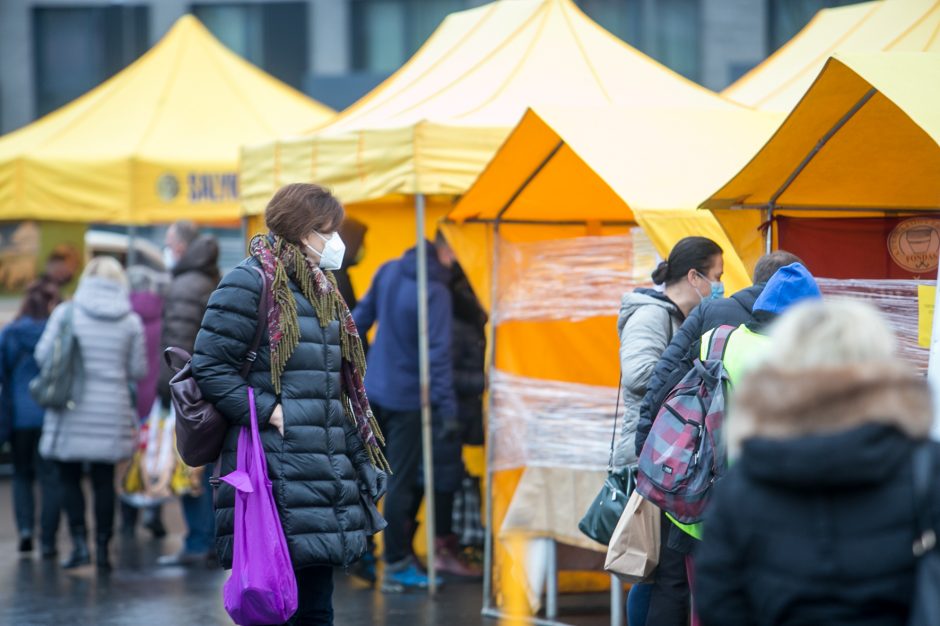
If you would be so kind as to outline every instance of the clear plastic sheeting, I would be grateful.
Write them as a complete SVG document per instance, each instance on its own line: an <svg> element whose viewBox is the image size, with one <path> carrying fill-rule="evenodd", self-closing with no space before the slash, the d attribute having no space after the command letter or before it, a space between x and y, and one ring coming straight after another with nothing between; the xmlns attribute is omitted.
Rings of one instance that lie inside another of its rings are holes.
<svg viewBox="0 0 940 626"><path fill-rule="evenodd" d="M503 242L500 249L499 297L496 308L496 323L523 320L568 320L577 321L594 317L616 315L622 294L639 286L651 286L650 275L658 260L654 245L640 228L633 228L624 234L517 243Z"/></svg>
<svg viewBox="0 0 940 626"><path fill-rule="evenodd" d="M617 388L612 388L522 377L495 370L490 377L494 406L491 418L493 471L499 471L524 467L563 467L575 469L602 470L608 466L615 407L617 402Z"/></svg>
<svg viewBox="0 0 940 626"><path fill-rule="evenodd" d="M918 285L936 285L935 281L897 280L844 280L819 278L817 281L823 294L828 297L839 297L865 300L877 306L885 316L898 337L898 346L901 357L912 363L920 371L926 373L929 359L929 350L918 345Z"/></svg>

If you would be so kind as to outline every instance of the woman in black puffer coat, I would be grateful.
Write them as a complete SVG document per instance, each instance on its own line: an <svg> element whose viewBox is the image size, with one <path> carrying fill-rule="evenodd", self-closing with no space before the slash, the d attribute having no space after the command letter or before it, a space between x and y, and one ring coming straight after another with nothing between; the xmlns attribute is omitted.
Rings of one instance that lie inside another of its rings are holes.
<svg viewBox="0 0 940 626"><path fill-rule="evenodd" d="M695 555L695 604L704 626L791 626L817 624L831 626L907 626L914 594L916 563L912 548L915 537L912 455L926 445L936 473L940 464L939 445L925 442L932 424L931 397L926 381L894 355L893 336L874 309L861 303L845 301L800 305L781 318L771 335L770 360L741 382L725 427L730 455L738 457L716 488L704 524L704 536ZM924 505L937 523L940 506L940 486L935 481Z"/></svg>
<svg viewBox="0 0 940 626"><path fill-rule="evenodd" d="M362 386L364 358L358 335L330 272L342 263L342 242L336 232L344 217L343 207L327 190L315 185L294 183L275 193L264 214L270 233L252 240L251 256L226 275L211 297L196 341L192 364L194 378L205 396L231 422L222 453L222 476L235 470L237 440L241 428L250 425L247 384L255 389L257 414L269 474L297 580L299 604L293 624L332 624L332 567L354 564L366 550L367 538L385 527L374 505L384 492L384 459L378 447L381 439ZM230 568L232 559L235 493L232 487L222 482L216 495L217 547L222 564ZM258 324L267 328L247 381L239 376ZM259 320L258 310L263 282L258 269L263 271L273 298L265 319Z"/></svg>

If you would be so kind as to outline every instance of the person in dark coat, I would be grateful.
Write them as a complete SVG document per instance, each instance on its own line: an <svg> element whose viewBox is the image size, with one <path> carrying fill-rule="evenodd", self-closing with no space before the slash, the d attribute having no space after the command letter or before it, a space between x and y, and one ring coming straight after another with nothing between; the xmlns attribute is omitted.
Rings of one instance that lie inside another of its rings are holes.
<svg viewBox="0 0 940 626"><path fill-rule="evenodd" d="M418 340L417 248L412 248L401 257L382 266L374 277L372 287L353 312L357 326L364 335L378 322L378 329L368 355L369 374L366 378L366 387L380 414L387 432L387 449L394 472L389 481L389 492L385 510L389 525L385 535L386 572L382 589L392 592L428 586L429 580L416 564L411 548L416 525L414 521L423 492L421 480L422 443ZM431 396L436 466L442 471L435 474L435 496L440 501L436 512L439 517L451 513L453 493L459 488L462 466L439 462L448 454L459 458L460 450L456 395L453 382L452 338L453 306L449 287L455 255L439 235L435 244L426 240L428 275L428 318Z"/></svg>
<svg viewBox="0 0 940 626"><path fill-rule="evenodd" d="M36 281L28 287L17 317L0 333L0 420L4 434L0 441L9 437L12 450L13 472L13 506L20 540L19 551L25 553L32 551L35 526L35 503L34 484L38 479L41 496L40 531L41 535L41 552L43 559L53 559L57 553L56 540L60 519L60 497L56 464L43 458L38 452L44 418L44 409L36 403L29 391L29 383L39 375L39 367L34 357L34 352L51 313L61 300L58 287L42 281Z"/></svg>
<svg viewBox="0 0 940 626"><path fill-rule="evenodd" d="M172 276L165 294L161 335L162 348L178 347L192 354L196 337L210 296L219 283L218 259L219 247L215 237L200 234L196 225L189 221L177 221L167 231L164 251L165 263ZM213 466L197 469L195 480L203 486L199 493L182 495L180 499L187 530L183 547L178 553L160 557L159 563L166 566L189 565L213 562L212 547L214 532L212 492L209 482ZM169 382L173 373L161 358L158 388L164 407L170 409ZM166 533L157 516L148 525L156 537Z"/></svg>
<svg viewBox="0 0 940 626"><path fill-rule="evenodd" d="M940 456L937 443L925 443L932 423L931 397L926 381L895 354L895 338L877 310L862 302L816 302L798 305L776 324L770 336L771 357L738 386L735 407L725 426L732 466L716 487L705 521L703 540L693 558L696 575L695 605L704 626L825 624L829 626L900 626L907 625L915 587L914 538L918 536L914 516L912 457L918 446L929 445L935 473ZM926 503L935 521L940 508L940 487L934 481Z"/></svg>
<svg viewBox="0 0 940 626"><path fill-rule="evenodd" d="M273 491L298 584L299 607L291 624L332 624L333 568L353 565L367 549L367 538L385 526L374 505L384 493L386 463L380 448L382 438L369 405L362 379L365 369L365 358L356 328L331 275L343 260L343 243L336 231L344 217L343 205L325 189L310 183L283 186L271 199L264 214L270 233L255 237L250 244L251 256L227 274L210 298L195 344L191 371L206 400L213 403L230 423L222 451L222 477L236 470L237 441L242 427L250 426L248 385L253 386L261 438ZM235 488L224 482L218 488L216 501L217 547L221 564L231 568L235 517ZM261 344L246 381L240 374L259 324L264 326ZM263 270L271 297L267 312L258 317L264 282L258 270Z"/></svg>
<svg viewBox="0 0 940 626"><path fill-rule="evenodd" d="M359 221L347 216L343 222L338 232L346 246L342 268L333 272L340 292L349 308L353 311L358 303L348 272L351 268L357 265L363 250L365 236L368 229L366 225Z"/></svg>
<svg viewBox="0 0 940 626"><path fill-rule="evenodd" d="M704 301L693 310L677 331L656 365L639 408L639 416L634 446L638 458L652 426L652 422L669 392L678 384L693 367L693 363L700 353L700 341L704 334L722 325L738 326L751 321L754 304L767 282L779 268L801 260L790 252L776 251L761 257L755 267L753 278L753 285L735 293L730 298Z"/></svg>

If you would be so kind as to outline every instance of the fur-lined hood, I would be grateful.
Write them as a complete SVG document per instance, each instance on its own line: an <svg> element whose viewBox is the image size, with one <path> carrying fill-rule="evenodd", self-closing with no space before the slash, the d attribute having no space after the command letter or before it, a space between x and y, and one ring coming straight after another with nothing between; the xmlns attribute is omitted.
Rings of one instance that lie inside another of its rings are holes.
<svg viewBox="0 0 940 626"><path fill-rule="evenodd" d="M768 366L754 372L744 380L738 389L726 428L729 450L734 457L744 441L752 438L783 439L834 433L869 424L893 426L912 439L926 439L932 424L932 407L930 393L925 379L913 373L905 363L852 365L799 371L789 371Z"/></svg>
<svg viewBox="0 0 940 626"><path fill-rule="evenodd" d="M726 430L731 458L753 480L803 492L816 491L842 491L848 488L866 488L893 480L900 467L909 463L914 448L928 435L932 421L931 400L926 381L900 362L814 369L798 372L764 368L747 377L738 390L737 405L730 412Z"/></svg>

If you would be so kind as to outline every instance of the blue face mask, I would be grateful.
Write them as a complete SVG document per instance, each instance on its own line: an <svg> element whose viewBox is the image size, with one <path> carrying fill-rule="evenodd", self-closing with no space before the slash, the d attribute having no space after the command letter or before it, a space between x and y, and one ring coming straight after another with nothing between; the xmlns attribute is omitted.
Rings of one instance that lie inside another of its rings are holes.
<svg viewBox="0 0 940 626"><path fill-rule="evenodd" d="M725 290L723 282L713 282L709 281L711 292L707 297L702 297L702 301L711 300L716 300L724 298ZM708 281L708 277L698 271L699 276Z"/></svg>

